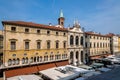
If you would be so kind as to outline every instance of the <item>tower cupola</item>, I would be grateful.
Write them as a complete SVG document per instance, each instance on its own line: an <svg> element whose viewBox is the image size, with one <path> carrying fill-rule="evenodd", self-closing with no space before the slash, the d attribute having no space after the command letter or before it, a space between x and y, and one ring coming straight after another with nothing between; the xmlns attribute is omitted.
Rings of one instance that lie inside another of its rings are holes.
<svg viewBox="0 0 120 80"><path fill-rule="evenodd" d="M60 11L60 15L58 19L58 25L60 25L63 29L64 27L64 20L65 20L62 10Z"/></svg>

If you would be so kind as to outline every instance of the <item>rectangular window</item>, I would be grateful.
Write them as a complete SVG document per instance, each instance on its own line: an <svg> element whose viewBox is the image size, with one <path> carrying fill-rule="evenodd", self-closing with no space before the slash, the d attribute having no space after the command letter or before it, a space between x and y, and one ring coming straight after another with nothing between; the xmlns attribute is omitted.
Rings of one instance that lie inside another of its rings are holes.
<svg viewBox="0 0 120 80"><path fill-rule="evenodd" d="M64 42L63 45L64 48L66 48L66 42Z"/></svg>
<svg viewBox="0 0 120 80"><path fill-rule="evenodd" d="M37 43L37 49L40 49L41 47L40 43L41 44L42 43L38 42Z"/></svg>
<svg viewBox="0 0 120 80"><path fill-rule="evenodd" d="M29 31L29 29L27 28L25 28L25 33L28 33Z"/></svg>
<svg viewBox="0 0 120 80"><path fill-rule="evenodd" d="M56 35L58 35L58 32L56 32Z"/></svg>
<svg viewBox="0 0 120 80"><path fill-rule="evenodd" d="M56 44L56 48L59 48L59 42L57 40Z"/></svg>
<svg viewBox="0 0 120 80"><path fill-rule="evenodd" d="M11 31L16 31L16 27L11 27Z"/></svg>
<svg viewBox="0 0 120 80"><path fill-rule="evenodd" d="M66 36L66 33L63 33L64 36Z"/></svg>
<svg viewBox="0 0 120 80"><path fill-rule="evenodd" d="M25 42L25 49L28 50L29 48L29 42Z"/></svg>
<svg viewBox="0 0 120 80"><path fill-rule="evenodd" d="M47 31L47 35L51 34L50 33L50 31Z"/></svg>
<svg viewBox="0 0 120 80"><path fill-rule="evenodd" d="M37 30L37 33L40 34L40 30Z"/></svg>
<svg viewBox="0 0 120 80"><path fill-rule="evenodd" d="M50 49L50 41L47 41L47 49Z"/></svg>
<svg viewBox="0 0 120 80"><path fill-rule="evenodd" d="M15 50L16 48L16 42L15 41L11 41L11 50Z"/></svg>

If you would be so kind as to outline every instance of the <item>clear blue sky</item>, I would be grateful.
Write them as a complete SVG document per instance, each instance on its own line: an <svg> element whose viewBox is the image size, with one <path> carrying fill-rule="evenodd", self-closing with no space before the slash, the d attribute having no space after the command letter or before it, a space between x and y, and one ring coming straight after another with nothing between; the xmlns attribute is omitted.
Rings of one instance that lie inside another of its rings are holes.
<svg viewBox="0 0 120 80"><path fill-rule="evenodd" d="M112 32L115 33L120 34L120 0L0 0L0 21L7 20L17 20L28 21L43 24L47 24L52 23L53 25L57 25L57 18L58 20L60 10L62 9L64 14L65 20L65 27L68 27L69 23L72 27L74 19L78 19L82 27L85 27L85 30L90 31L94 31L104 33ZM0 23L0 29L2 29L2 25Z"/></svg>

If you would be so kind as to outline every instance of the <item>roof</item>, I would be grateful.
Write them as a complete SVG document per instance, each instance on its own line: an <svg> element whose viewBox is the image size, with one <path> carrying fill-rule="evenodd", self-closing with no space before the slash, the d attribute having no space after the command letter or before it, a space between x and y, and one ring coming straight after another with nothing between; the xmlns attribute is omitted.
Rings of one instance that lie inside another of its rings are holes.
<svg viewBox="0 0 120 80"><path fill-rule="evenodd" d="M67 29L65 28L63 28L52 26L41 24L31 22L17 21L2 21L2 24L6 24L17 25L29 27L38 28L48 29L55 30L63 31L67 31Z"/></svg>
<svg viewBox="0 0 120 80"><path fill-rule="evenodd" d="M108 35L104 35L99 33L95 33L91 31L87 32L85 32L85 34L90 35L98 36L107 37L111 37Z"/></svg>
<svg viewBox="0 0 120 80"><path fill-rule="evenodd" d="M84 69L73 66L69 65L65 65L67 66L61 66L56 68L52 68L41 71L40 72L40 73L49 78L53 80L69 80L79 76L80 73L86 73L91 71ZM61 71L65 71L65 73L63 72ZM52 73L51 74L51 72L52 72Z"/></svg>
<svg viewBox="0 0 120 80"><path fill-rule="evenodd" d="M16 76L8 78L6 79L8 80L43 80L40 76L34 75L18 75L20 76Z"/></svg>

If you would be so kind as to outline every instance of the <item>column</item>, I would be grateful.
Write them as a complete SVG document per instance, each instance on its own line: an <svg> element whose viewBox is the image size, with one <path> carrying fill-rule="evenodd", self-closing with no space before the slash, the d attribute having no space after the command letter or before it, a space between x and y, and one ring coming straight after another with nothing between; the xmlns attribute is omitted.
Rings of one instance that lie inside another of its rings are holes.
<svg viewBox="0 0 120 80"><path fill-rule="evenodd" d="M81 54L79 50L78 59L78 65L82 64L81 63Z"/></svg>
<svg viewBox="0 0 120 80"><path fill-rule="evenodd" d="M77 65L76 62L76 54L74 50L73 55L73 65L76 66Z"/></svg>

